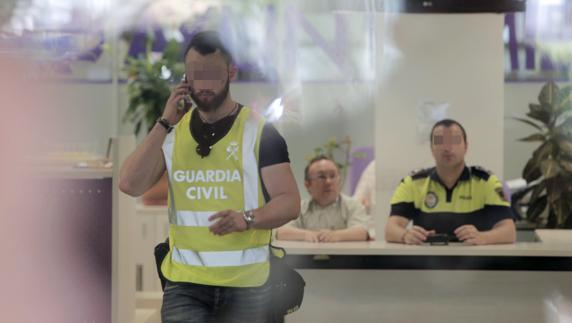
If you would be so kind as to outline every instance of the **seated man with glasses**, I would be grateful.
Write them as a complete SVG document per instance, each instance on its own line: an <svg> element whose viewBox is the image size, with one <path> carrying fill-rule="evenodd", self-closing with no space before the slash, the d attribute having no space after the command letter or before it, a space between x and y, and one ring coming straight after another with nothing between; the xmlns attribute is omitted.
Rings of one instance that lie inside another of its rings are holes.
<svg viewBox="0 0 572 323"><path fill-rule="evenodd" d="M368 226L369 218L363 206L359 201L340 193L341 178L339 170L334 161L324 156L318 156L311 160L305 169L305 186L312 198L302 202L300 215L297 219L278 229L276 235L278 240L303 240L311 242L364 241L368 239Z"/></svg>

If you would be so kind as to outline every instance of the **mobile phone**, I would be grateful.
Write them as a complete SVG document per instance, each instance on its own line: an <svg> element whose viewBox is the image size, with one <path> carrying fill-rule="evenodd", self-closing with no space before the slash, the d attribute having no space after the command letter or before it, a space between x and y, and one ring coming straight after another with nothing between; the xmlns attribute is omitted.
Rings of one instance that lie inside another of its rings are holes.
<svg viewBox="0 0 572 323"><path fill-rule="evenodd" d="M449 236L446 234L440 234L436 233L436 234L429 235L425 241L425 242L430 244L433 245L447 245L449 242Z"/></svg>
<svg viewBox="0 0 572 323"><path fill-rule="evenodd" d="M188 111L192 106L190 95L188 95L178 103L178 109L181 111ZM185 72L182 76L181 81L183 83L188 83L186 74Z"/></svg>

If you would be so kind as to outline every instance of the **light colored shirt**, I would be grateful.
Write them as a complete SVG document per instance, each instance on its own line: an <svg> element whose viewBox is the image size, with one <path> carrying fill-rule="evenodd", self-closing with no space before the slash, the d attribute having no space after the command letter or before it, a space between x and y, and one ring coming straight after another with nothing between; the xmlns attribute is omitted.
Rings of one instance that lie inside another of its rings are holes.
<svg viewBox="0 0 572 323"><path fill-rule="evenodd" d="M334 203L322 208L316 202L311 199L302 201L301 208L301 215L295 220L290 222L288 225L298 228L312 230L320 230L322 229L337 230L355 227L362 227L367 230L370 216L366 214L365 209L360 202L341 193L338 198Z"/></svg>

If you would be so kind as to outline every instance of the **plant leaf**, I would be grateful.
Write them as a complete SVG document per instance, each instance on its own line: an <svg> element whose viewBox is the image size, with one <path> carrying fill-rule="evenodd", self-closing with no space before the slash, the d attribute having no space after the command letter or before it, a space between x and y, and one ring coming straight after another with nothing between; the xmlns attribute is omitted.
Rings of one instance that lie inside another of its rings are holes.
<svg viewBox="0 0 572 323"><path fill-rule="evenodd" d="M535 185L530 197L530 200L531 202L537 200L541 194L545 193L546 186L546 182L545 181L541 181L539 184Z"/></svg>
<svg viewBox="0 0 572 323"><path fill-rule="evenodd" d="M542 160L546 158L552 153L553 149L553 142L551 141L545 141L544 143L533 152L533 157L538 160Z"/></svg>
<svg viewBox="0 0 572 323"><path fill-rule="evenodd" d="M146 51L139 58L126 57L124 68L129 75L127 88L128 100L128 106L122 119L134 123L134 130L136 134L146 128L150 129L154 124L155 120L161 116L163 108L170 94L169 80L161 79L161 70L164 65L171 70L171 66L177 66L178 78L183 72L184 68L184 64L180 62L180 44L175 41L169 41L163 53L162 58L156 61L151 61L151 47L153 43L153 33L148 33L145 38ZM128 33L124 37L129 37Z"/></svg>
<svg viewBox="0 0 572 323"><path fill-rule="evenodd" d="M527 116L533 119L538 120L545 124L548 127L550 123L551 119L551 113L542 109L538 110L532 110L531 108L531 111L527 113Z"/></svg>
<svg viewBox="0 0 572 323"><path fill-rule="evenodd" d="M135 127L134 131L136 135L138 135L140 131L141 127L141 122L137 122L135 125Z"/></svg>
<svg viewBox="0 0 572 323"><path fill-rule="evenodd" d="M529 221L535 222L539 222L538 219L539 217L546 208L547 206L547 197L548 196L544 195L535 200L530 202L530 205L527 210L527 214L526 216Z"/></svg>
<svg viewBox="0 0 572 323"><path fill-rule="evenodd" d="M556 140L560 151L568 155L572 156L572 140L569 139L563 136L559 136Z"/></svg>
<svg viewBox="0 0 572 323"><path fill-rule="evenodd" d="M548 208L548 216L546 220L546 228L556 228L557 222L557 218L553 207L549 205Z"/></svg>
<svg viewBox="0 0 572 323"><path fill-rule="evenodd" d="M547 160L542 160L540 163L540 167L542 174L546 180L554 177L558 175L559 174L561 169L560 167L556 161L551 159L545 159Z"/></svg>
<svg viewBox="0 0 572 323"><path fill-rule="evenodd" d="M528 183L532 182L537 179L543 175L542 170L541 172L540 162L544 160L551 154L553 145L552 141L546 141L533 152L533 156L531 158L527 163L523 171L522 176Z"/></svg>
<svg viewBox="0 0 572 323"><path fill-rule="evenodd" d="M557 105L555 105L555 109L554 113L557 118L559 116L564 112L572 110L572 86L567 86L561 89L560 89L557 95Z"/></svg>
<svg viewBox="0 0 572 323"><path fill-rule="evenodd" d="M531 157L525 166L523 170L522 177L528 182L526 183L530 183L542 176L542 174L540 170L539 164L536 159L537 158Z"/></svg>
<svg viewBox="0 0 572 323"><path fill-rule="evenodd" d="M540 131L543 131L542 127L538 125L530 120L523 118L516 117L512 117L513 120L516 120L527 124L530 125Z"/></svg>
<svg viewBox="0 0 572 323"><path fill-rule="evenodd" d="M548 203L551 204L556 203L560 198L562 194L564 188L566 188L560 182L557 177L556 179L555 179L550 180L547 184L547 189Z"/></svg>
<svg viewBox="0 0 572 323"><path fill-rule="evenodd" d="M549 210L550 208L549 217L549 222L548 220L549 227L558 228L563 227L565 214L569 213L568 205L567 205L566 201L562 200L558 200L552 203L549 203Z"/></svg>
<svg viewBox="0 0 572 323"><path fill-rule="evenodd" d="M557 227L560 228L565 228L565 223L566 223L571 212L571 209L568 204L565 198L561 198L558 202L559 206L559 213L557 213Z"/></svg>
<svg viewBox="0 0 572 323"><path fill-rule="evenodd" d="M561 160L560 163L561 167L567 171L568 172L572 173L572 162L570 161L565 160Z"/></svg>
<svg viewBox="0 0 572 323"><path fill-rule="evenodd" d="M168 41L162 55L163 59L166 61L166 65L169 67L172 63L180 59L181 57L181 49L180 44L175 40L173 39Z"/></svg>
<svg viewBox="0 0 572 323"><path fill-rule="evenodd" d="M569 190L565 197L565 199L567 202L570 209L572 210L572 192Z"/></svg>
<svg viewBox="0 0 572 323"><path fill-rule="evenodd" d="M555 82L551 81L545 84L541 90L539 95L538 100L541 104L545 104L552 105L557 101L559 89Z"/></svg>
<svg viewBox="0 0 572 323"><path fill-rule="evenodd" d="M572 115L567 115L569 116L565 116L565 118L559 126L564 132L570 132L568 131L572 130Z"/></svg>
<svg viewBox="0 0 572 323"><path fill-rule="evenodd" d="M537 141L544 142L546 139L544 135L540 133L536 133L526 137L518 139L518 141L528 142L532 142Z"/></svg>

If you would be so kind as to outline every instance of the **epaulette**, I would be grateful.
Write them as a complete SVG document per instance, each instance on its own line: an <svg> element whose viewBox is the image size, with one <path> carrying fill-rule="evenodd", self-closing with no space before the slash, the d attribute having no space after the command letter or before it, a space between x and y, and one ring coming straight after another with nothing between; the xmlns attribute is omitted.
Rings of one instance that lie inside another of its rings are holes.
<svg viewBox="0 0 572 323"><path fill-rule="evenodd" d="M431 168L426 168L413 170L410 174L410 175L413 181L414 180L425 178L429 176L434 171L434 167L429 167Z"/></svg>
<svg viewBox="0 0 572 323"><path fill-rule="evenodd" d="M471 174L486 181L487 181L492 173L492 172L479 166L470 166Z"/></svg>

